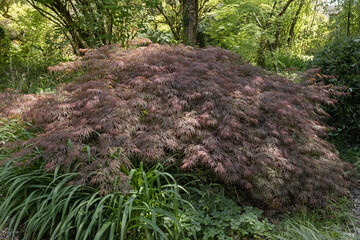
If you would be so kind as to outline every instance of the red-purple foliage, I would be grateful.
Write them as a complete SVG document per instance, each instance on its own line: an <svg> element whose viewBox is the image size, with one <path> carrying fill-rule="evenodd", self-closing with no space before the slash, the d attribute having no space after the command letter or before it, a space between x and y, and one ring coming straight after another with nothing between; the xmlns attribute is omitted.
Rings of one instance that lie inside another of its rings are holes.
<svg viewBox="0 0 360 240"><path fill-rule="evenodd" d="M121 173L120 165L130 166L127 158L114 158L112 153L119 151L126 156L136 156L146 161L159 162L178 152L185 154L180 164L183 170L210 169L226 183L238 185L248 191L253 198L265 202L300 203L310 205L323 205L330 194L345 194L349 183L345 178L345 169L349 167L339 159L334 147L323 139L327 130L321 120L327 115L319 104L333 104L335 96L341 94L336 88L307 81L303 84L294 83L284 78L248 64L232 53L218 48L195 49L183 46L162 46L154 44L149 46L127 51L113 45L94 50L87 50L83 58L70 64L55 66L51 71L84 72L77 82L62 86L56 95L43 96L30 107L24 108L23 117L45 131L27 142L32 144L18 155L28 154L35 146L44 150L43 159L47 162L46 169L54 169L58 164L66 168L74 158L80 164L79 169L83 174L82 182L105 186ZM97 159L89 162L87 152L83 150L85 145L91 146L91 153ZM71 152L67 144L69 138L72 142ZM90 175L95 170L98 175Z"/></svg>

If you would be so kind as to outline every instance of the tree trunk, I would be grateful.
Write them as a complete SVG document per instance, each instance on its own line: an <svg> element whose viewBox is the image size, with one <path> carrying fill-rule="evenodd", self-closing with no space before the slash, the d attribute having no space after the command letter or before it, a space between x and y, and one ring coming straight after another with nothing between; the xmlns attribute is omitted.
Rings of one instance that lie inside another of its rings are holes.
<svg viewBox="0 0 360 240"><path fill-rule="evenodd" d="M188 44L192 46L196 46L196 36L198 24L198 0L183 0L183 41L187 44Z"/></svg>
<svg viewBox="0 0 360 240"><path fill-rule="evenodd" d="M259 66L263 68L265 67L265 61L266 47L266 43L267 43L266 38L263 33L262 36L260 38L259 49L258 47L257 54L257 62L258 66Z"/></svg>
<svg viewBox="0 0 360 240"><path fill-rule="evenodd" d="M65 25L69 32L73 41L73 45L72 43L73 49L75 54L79 55L79 49L82 48L87 48L88 46L86 42L87 33L82 32L81 30L76 27L75 28L76 24L73 19L71 15L71 14L63 3L59 0L54 0L51 5L44 5L46 6L59 16L63 17L63 24Z"/></svg>
<svg viewBox="0 0 360 240"><path fill-rule="evenodd" d="M348 0L348 9L347 24L347 36L350 36L350 28L351 22L350 24L351 16L351 1L353 0Z"/></svg>
<svg viewBox="0 0 360 240"><path fill-rule="evenodd" d="M301 12L302 8L304 4L304 0L302 0L297 11L290 27L289 36L289 37L287 41L289 46L290 46L294 38L295 34L295 27Z"/></svg>

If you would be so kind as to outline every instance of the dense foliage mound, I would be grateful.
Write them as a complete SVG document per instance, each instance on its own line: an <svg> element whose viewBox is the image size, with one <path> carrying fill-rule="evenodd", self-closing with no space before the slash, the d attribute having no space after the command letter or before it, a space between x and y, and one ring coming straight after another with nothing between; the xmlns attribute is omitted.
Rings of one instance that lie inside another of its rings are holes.
<svg viewBox="0 0 360 240"><path fill-rule="evenodd" d="M327 110L332 116L329 122L331 126L335 127L337 131L334 133L339 143L349 143L352 145L358 145L360 142L360 90L360 39L348 38L339 38L324 47L315 57L314 61L317 66L321 68L323 74L333 75L334 78L324 79L327 84L333 84L339 86L347 86L348 96L341 99L339 104L334 107L327 108Z"/></svg>
<svg viewBox="0 0 360 240"><path fill-rule="evenodd" d="M310 205L324 205L329 194L345 194L349 183L345 177L346 166L338 157L333 146L323 140L327 130L321 121L327 114L321 109L321 104L334 104L334 95L341 95L339 89L307 81L303 84L297 84L277 75L268 73L243 61L239 56L218 48L197 49L181 46L172 47L155 44L133 50L125 50L113 45L94 50L82 50L86 54L77 61L52 67L50 71L62 71L66 74L83 73L76 82L62 86L57 94L24 96L27 101L2 107L1 112L11 115L20 115L44 131L38 136L25 142L21 141L14 144L25 146L18 156L30 155L35 150L42 150L41 159L46 160L46 168L51 170L60 165L64 169L75 168L82 173L81 183L101 185L103 191L110 191L114 178L127 179L121 172L121 166L130 167L129 158L137 157L148 162L164 161L168 158L179 163L183 170L209 173L207 177L217 176L226 183L240 186L254 198L277 208L286 203L298 203ZM38 159L39 155L27 158L27 164Z"/></svg>

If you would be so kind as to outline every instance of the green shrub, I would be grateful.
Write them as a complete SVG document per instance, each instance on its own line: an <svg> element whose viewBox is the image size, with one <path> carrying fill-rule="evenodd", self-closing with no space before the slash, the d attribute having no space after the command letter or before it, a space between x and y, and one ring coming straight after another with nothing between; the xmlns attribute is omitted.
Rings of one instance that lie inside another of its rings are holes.
<svg viewBox="0 0 360 240"><path fill-rule="evenodd" d="M4 39L6 35L5 30L0 24L0 40Z"/></svg>
<svg viewBox="0 0 360 240"><path fill-rule="evenodd" d="M146 38L150 39L153 43L166 44L176 44L180 41L176 41L171 33L171 32L163 30L155 29L150 29L150 28L148 29L139 35L140 38Z"/></svg>
<svg viewBox="0 0 360 240"><path fill-rule="evenodd" d="M335 40L331 43L324 47L324 49L317 54L314 59L314 64L322 69L322 73L328 75L333 75L336 77L324 81L329 84L333 84L339 86L346 86L348 90L349 96L339 99L339 103L331 107L326 107L327 112L331 115L330 124L337 130L332 133L332 139L338 142L343 142L345 146L350 143L355 145L360 143L360 72L360 40L351 38L340 38Z"/></svg>
<svg viewBox="0 0 360 240"><path fill-rule="evenodd" d="M295 54L285 50L280 50L282 51L278 51L268 52L266 56L265 67L265 69L272 71L279 72L290 70L291 71L301 71L305 70L308 66L311 59L311 57L309 56Z"/></svg>
<svg viewBox="0 0 360 240"><path fill-rule="evenodd" d="M353 146L341 149L340 150L340 157L344 160L349 162L353 164L359 173L360 173L360 147L358 146Z"/></svg>

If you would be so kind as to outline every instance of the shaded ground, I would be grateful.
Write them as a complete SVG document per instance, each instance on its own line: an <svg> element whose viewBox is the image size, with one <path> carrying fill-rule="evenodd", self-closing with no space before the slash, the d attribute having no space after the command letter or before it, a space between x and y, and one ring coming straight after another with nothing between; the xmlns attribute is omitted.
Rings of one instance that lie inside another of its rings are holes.
<svg viewBox="0 0 360 240"><path fill-rule="evenodd" d="M6 227L5 229L0 231L0 240L9 240L12 238L7 236L8 235L8 231ZM18 240L20 239L18 235L19 235L17 231L15 234L15 238L12 239L14 240Z"/></svg>

